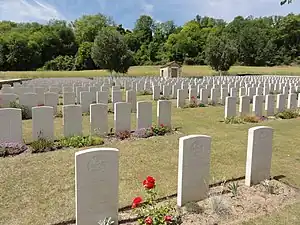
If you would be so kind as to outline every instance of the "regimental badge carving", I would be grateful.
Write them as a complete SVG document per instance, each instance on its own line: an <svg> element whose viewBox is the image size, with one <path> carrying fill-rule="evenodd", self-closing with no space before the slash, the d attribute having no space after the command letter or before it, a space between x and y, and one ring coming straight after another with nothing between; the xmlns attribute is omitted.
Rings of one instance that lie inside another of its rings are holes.
<svg viewBox="0 0 300 225"><path fill-rule="evenodd" d="M204 150L204 147L201 143L201 142L197 140L198 141L193 142L191 146L191 151L193 152L194 156L197 156L202 154Z"/></svg>
<svg viewBox="0 0 300 225"><path fill-rule="evenodd" d="M260 131L260 139L265 139L267 136L267 132L265 130L261 130L263 131Z"/></svg>
<svg viewBox="0 0 300 225"><path fill-rule="evenodd" d="M107 162L105 160L101 159L96 156L95 156L88 162L87 167L88 167L88 171L100 171L104 172L104 171L106 167Z"/></svg>

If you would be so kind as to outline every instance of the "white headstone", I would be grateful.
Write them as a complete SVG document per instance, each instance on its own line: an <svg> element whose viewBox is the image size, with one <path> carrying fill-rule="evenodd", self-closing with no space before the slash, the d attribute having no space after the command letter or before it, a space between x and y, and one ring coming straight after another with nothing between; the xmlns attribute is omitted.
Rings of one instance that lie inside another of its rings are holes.
<svg viewBox="0 0 300 225"><path fill-rule="evenodd" d="M33 107L32 110L32 137L34 141L39 139L40 138L46 139L49 140L53 140L54 138L54 130L53 107L47 106L43 106L39 107Z"/></svg>
<svg viewBox="0 0 300 225"><path fill-rule="evenodd" d="M80 105L65 105L67 106L63 106L63 117L64 135L65 137L76 136L81 136L82 134L82 109Z"/></svg>
<svg viewBox="0 0 300 225"><path fill-rule="evenodd" d="M177 89L177 108L183 108L185 105L185 91L182 89Z"/></svg>
<svg viewBox="0 0 300 225"><path fill-rule="evenodd" d="M118 102L119 103L115 103L114 120L114 124L115 132L116 134L120 132L128 131L131 132L131 105L130 103Z"/></svg>
<svg viewBox="0 0 300 225"><path fill-rule="evenodd" d="M9 108L11 103L14 102L16 102L17 98L17 95L16 94L8 93L2 93L4 94L0 94L0 107L7 108Z"/></svg>
<svg viewBox="0 0 300 225"><path fill-rule="evenodd" d="M75 153L75 188L76 210L76 225L95 225L99 220L103 220L110 217L115 223L113 224L118 224L118 194L119 184L118 186L119 178L119 150L112 148L94 148L81 151Z"/></svg>
<svg viewBox="0 0 300 225"><path fill-rule="evenodd" d="M255 116L262 116L263 102L263 100L264 96L260 95L255 95L253 98L253 112Z"/></svg>
<svg viewBox="0 0 300 225"><path fill-rule="evenodd" d="M159 100L157 103L157 121L158 125L159 125L163 124L164 126L172 128L171 127L171 114L172 102L168 100Z"/></svg>
<svg viewBox="0 0 300 225"><path fill-rule="evenodd" d="M265 105L266 115L269 116L273 116L274 114L274 108L275 96L273 95L268 95L270 94L266 95L266 100Z"/></svg>
<svg viewBox="0 0 300 225"><path fill-rule="evenodd" d="M14 142L21 143L23 142L22 133L22 118L21 109L9 108L3 108L5 109L0 109L0 142Z"/></svg>
<svg viewBox="0 0 300 225"><path fill-rule="evenodd" d="M260 126L258 127L253 127L249 129L248 134L247 158L246 164L246 168L245 185L249 186L260 183L260 182L270 178L270 174L272 154L272 149L273 129L270 127Z"/></svg>
<svg viewBox="0 0 300 225"><path fill-rule="evenodd" d="M211 137L203 135L188 135L190 136L181 137L179 140L178 183L177 205L181 207L186 203L190 202L194 202L202 200L206 198L209 187L209 179L210 161L211 141Z"/></svg>
<svg viewBox="0 0 300 225"><path fill-rule="evenodd" d="M236 97L226 97L225 104L225 118L233 117L236 116Z"/></svg>
<svg viewBox="0 0 300 225"><path fill-rule="evenodd" d="M74 105L76 101L75 96L75 92L63 92L63 105Z"/></svg>
<svg viewBox="0 0 300 225"><path fill-rule="evenodd" d="M240 116L247 116L249 114L250 110L250 100L249 96L247 96L243 95L245 96L240 96L239 109Z"/></svg>
<svg viewBox="0 0 300 225"><path fill-rule="evenodd" d="M137 129L146 128L150 128L152 125L152 104L151 102L141 101L142 102L137 102L137 115L136 113L137 119Z"/></svg>
<svg viewBox="0 0 300 225"><path fill-rule="evenodd" d="M100 103L98 104L91 104L90 107L90 126L91 130L90 131L92 135L106 135L108 132L108 106L109 105Z"/></svg>
<svg viewBox="0 0 300 225"><path fill-rule="evenodd" d="M93 104L93 101L95 93L86 91L82 91L81 93L80 91L80 103L82 107L82 112L85 113L89 112L90 108L90 105Z"/></svg>
<svg viewBox="0 0 300 225"><path fill-rule="evenodd" d="M57 93L53 92L46 92L44 96L45 98L44 103L45 101L45 106L49 106L53 107L53 113L56 114L57 110L57 106L59 101L59 97Z"/></svg>
<svg viewBox="0 0 300 225"><path fill-rule="evenodd" d="M97 103L108 104L108 91L98 91L96 94L96 101Z"/></svg>

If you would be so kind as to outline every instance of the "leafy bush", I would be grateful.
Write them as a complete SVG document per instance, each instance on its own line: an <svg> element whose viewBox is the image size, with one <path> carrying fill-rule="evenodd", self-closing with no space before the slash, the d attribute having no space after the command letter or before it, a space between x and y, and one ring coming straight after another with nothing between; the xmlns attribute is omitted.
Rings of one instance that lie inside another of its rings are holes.
<svg viewBox="0 0 300 225"><path fill-rule="evenodd" d="M138 216L138 223L141 225L163 225L167 224L172 225L181 224L181 219L180 215L176 212L176 208L169 203L162 205L158 205L155 200L157 195L156 186L156 182L154 178L149 175L143 182L145 193L145 198L144 203L142 197L137 197L133 199L132 206Z"/></svg>
<svg viewBox="0 0 300 225"><path fill-rule="evenodd" d="M40 138L37 140L32 142L30 145L32 148L32 153L39 153L43 152L52 151L56 149L55 146L54 142L52 140L48 140L44 138Z"/></svg>
<svg viewBox="0 0 300 225"><path fill-rule="evenodd" d="M258 123L260 121L260 117L254 116L246 116L242 117L243 121L247 123Z"/></svg>
<svg viewBox="0 0 300 225"><path fill-rule="evenodd" d="M90 146L96 145L100 145L104 144L104 142L102 138L95 136L73 136L71 137L66 137L60 140L59 142L61 146L65 147L69 147L78 148Z"/></svg>
<svg viewBox="0 0 300 225"><path fill-rule="evenodd" d="M227 124L244 124L245 123L243 119L239 117L230 117L226 118L224 122Z"/></svg>
<svg viewBox="0 0 300 225"><path fill-rule="evenodd" d="M286 110L282 112L280 112L276 114L275 115L276 118L287 119L291 119L299 117L299 112L295 110Z"/></svg>
<svg viewBox="0 0 300 225"><path fill-rule="evenodd" d="M226 118L224 122L227 124L236 124L253 123L257 123L267 120L267 118L263 116L259 117L260 116L244 116L240 117L236 116L237 117L230 117Z"/></svg>
<svg viewBox="0 0 300 225"><path fill-rule="evenodd" d="M62 71L64 70L69 71L73 70L75 62L75 60L73 56L69 56L67 55L65 56L59 56L54 59L47 62L45 64L42 69L45 70Z"/></svg>
<svg viewBox="0 0 300 225"><path fill-rule="evenodd" d="M171 128L166 126L162 124L158 125L160 126L152 126L151 129L153 133L153 135L160 136L162 136L166 134L166 133L170 133L171 132Z"/></svg>
<svg viewBox="0 0 300 225"><path fill-rule="evenodd" d="M30 111L29 107L22 105L21 105L14 101L15 102L10 102L10 108L16 108L21 109L22 116L22 120L24 120L31 119L30 112Z"/></svg>
<svg viewBox="0 0 300 225"><path fill-rule="evenodd" d="M0 157L4 157L12 155L17 155L27 150L29 148L25 145L27 144L12 142L2 142L4 143L0 143Z"/></svg>

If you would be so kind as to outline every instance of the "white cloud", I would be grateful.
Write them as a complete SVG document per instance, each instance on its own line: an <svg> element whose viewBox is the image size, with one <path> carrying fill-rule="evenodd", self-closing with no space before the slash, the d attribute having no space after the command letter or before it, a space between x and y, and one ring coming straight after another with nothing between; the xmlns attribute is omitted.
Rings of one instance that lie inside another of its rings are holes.
<svg viewBox="0 0 300 225"><path fill-rule="evenodd" d="M31 21L35 20L42 21L47 21L51 19L65 19L64 17L55 7L40 0L0 0L0 20L11 20L17 22Z"/></svg>
<svg viewBox="0 0 300 225"><path fill-rule="evenodd" d="M288 4L283 6L280 5L280 0L219 0L191 0L187 1L187 5L188 11L186 10L184 11L191 13L197 13L204 16L204 15L224 19L228 21L232 20L236 16L240 15L245 17L251 15L255 17L263 16L280 15L285 15L292 12L295 13L300 13L300 1L295 0L292 4ZM180 0L174 0L177 1L182 1Z"/></svg>
<svg viewBox="0 0 300 225"><path fill-rule="evenodd" d="M147 1L143 0L140 2L142 11L141 14L144 14L151 15L154 9L154 5L146 2Z"/></svg>

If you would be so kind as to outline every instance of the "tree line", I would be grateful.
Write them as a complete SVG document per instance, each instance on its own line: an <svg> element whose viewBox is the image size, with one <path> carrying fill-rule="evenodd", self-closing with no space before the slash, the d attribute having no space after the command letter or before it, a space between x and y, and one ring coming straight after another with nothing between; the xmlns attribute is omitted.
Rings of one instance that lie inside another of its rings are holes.
<svg viewBox="0 0 300 225"><path fill-rule="evenodd" d="M143 15L138 18L132 30L126 29L120 24L116 24L111 18L101 14L85 15L72 22L57 20L51 20L47 24L31 23L17 23L9 21L0 21L0 71L51 70L82 70L105 69L119 73L126 73L129 67L135 65L160 65L170 61L176 61L188 65L209 65L217 71L226 71L234 64L248 66L267 66L300 64L300 15L290 14L286 16L276 16L255 18L251 16L247 17L238 16L228 23L221 19L197 16L192 20L187 22L182 26L177 26L173 21L157 22L151 16Z"/></svg>

